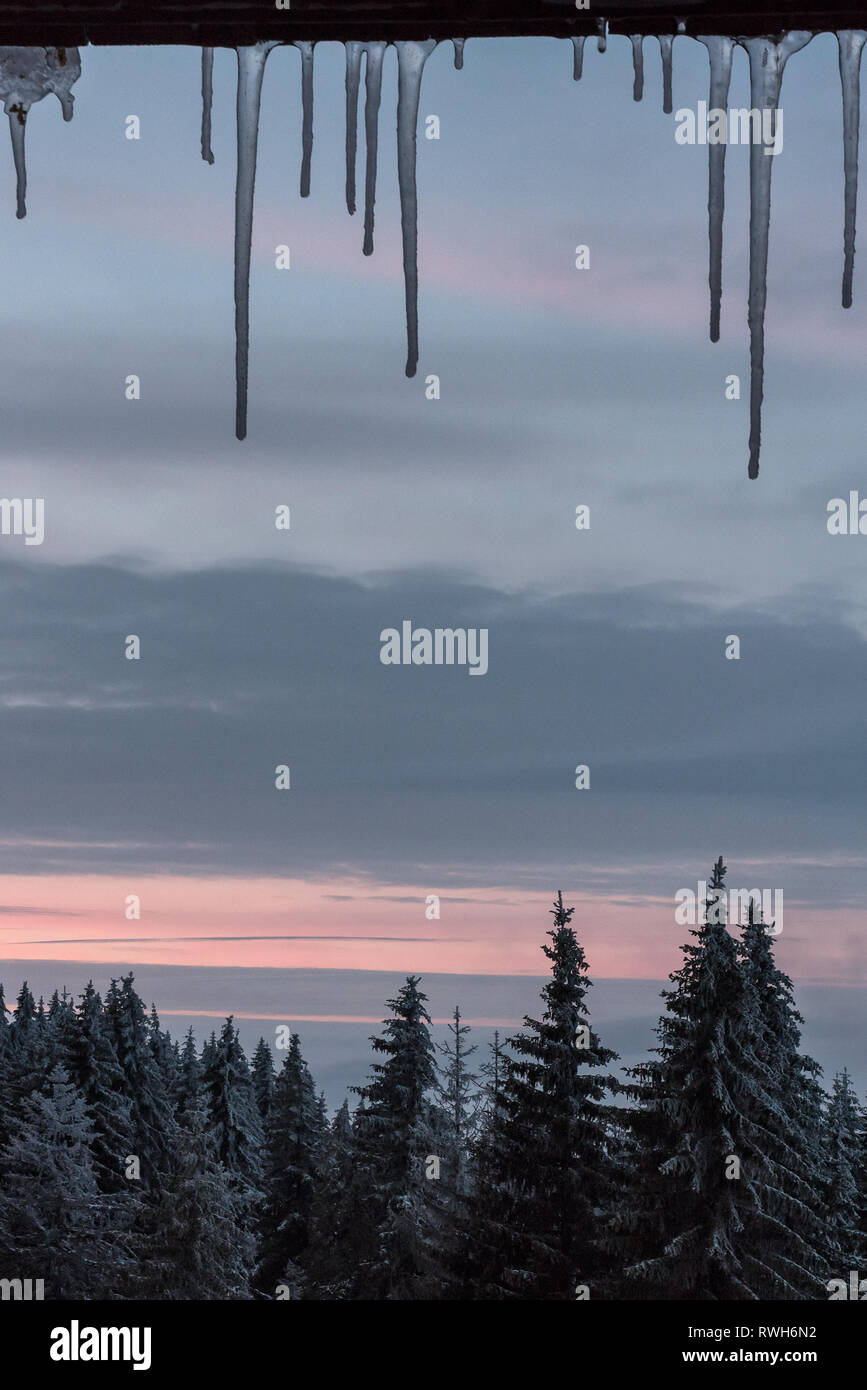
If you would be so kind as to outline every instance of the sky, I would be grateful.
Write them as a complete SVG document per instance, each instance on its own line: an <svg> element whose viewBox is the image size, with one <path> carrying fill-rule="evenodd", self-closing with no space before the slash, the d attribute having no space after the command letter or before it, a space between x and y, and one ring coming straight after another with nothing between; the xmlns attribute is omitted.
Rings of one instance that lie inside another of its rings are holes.
<svg viewBox="0 0 867 1390"><path fill-rule="evenodd" d="M762 472L747 481L749 347L746 324L748 150L728 149L722 342L707 341L707 150L677 144L663 105L657 45L645 41L645 100L633 103L630 43L613 37L604 56L588 42L582 83L571 81L571 44L551 39L469 41L460 73L442 44L426 64L420 114L440 116L440 140L418 140L421 359L416 380L405 379L400 227L394 152L395 54L388 54L382 106L375 255L361 256L361 224L343 206L343 49L317 46L312 197L300 200L300 58L291 48L272 52L265 74L254 230L248 439L233 438L234 54L216 54L212 167L199 159L199 54L195 49L84 49L72 123L49 97L28 118L28 215L16 222L11 151L5 157L0 404L3 496L45 498L45 543L0 535L0 757L0 973L13 996L25 974L47 992L133 968L171 1027L209 1030L230 1010L253 1039L294 1018L331 1095L363 1077L366 1038L403 974L429 976L435 1018L461 1003L483 1040L535 1009L551 897L562 889L598 983L598 1015L625 1057L651 1045L659 993L687 935L674 904L724 854L731 886L785 894L777 958L796 981L810 1045L828 1071L847 1063L864 1089L864 694L867 603L862 537L827 534L827 502L866 485L862 440L867 356L860 256L852 310L840 309L843 185L836 41L824 35L788 62L783 89L785 148L774 160ZM490 669L382 666L379 633L409 618L415 625L488 628ZM675 41L674 110L707 98L707 51L686 37ZM748 105L747 55L737 53L731 101ZM275 766L291 767L291 790L274 789ZM126 635L141 637L141 660L124 659ZM140 375L141 400L124 399L127 374ZM741 400L725 399L728 374L741 375ZM575 270L575 245L590 246L590 269ZM590 790L575 790L576 765L590 766ZM274 267L279 244L291 247L291 271ZM140 116L141 139L124 138L127 115ZM590 529L575 530L575 506L590 507ZM278 506L291 506L291 530L274 527ZM724 658L729 635L740 637L741 660ZM425 398L428 375L440 377L440 399Z"/></svg>

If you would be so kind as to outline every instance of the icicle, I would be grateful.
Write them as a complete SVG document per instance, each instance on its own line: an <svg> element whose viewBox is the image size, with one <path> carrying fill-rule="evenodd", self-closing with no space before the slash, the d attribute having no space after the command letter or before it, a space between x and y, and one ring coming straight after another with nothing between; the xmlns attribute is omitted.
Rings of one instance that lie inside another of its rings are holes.
<svg viewBox="0 0 867 1390"><path fill-rule="evenodd" d="M670 114L673 109L672 84L672 61L673 35L659 35L658 40L661 54L663 77L663 110L664 114Z"/></svg>
<svg viewBox="0 0 867 1390"><path fill-rule="evenodd" d="M293 43L301 52L302 62L302 160L300 182L300 197L309 197L313 140L313 63L314 47L313 42L298 40Z"/></svg>
<svg viewBox="0 0 867 1390"><path fill-rule="evenodd" d="M17 208L16 215L19 220L26 216L26 183L25 138L26 121L28 108L22 103L11 106L8 113L16 179Z"/></svg>
<svg viewBox="0 0 867 1390"><path fill-rule="evenodd" d="M454 50L454 68L460 71L463 67L464 59L464 51L465 39L452 39Z"/></svg>
<svg viewBox="0 0 867 1390"><path fill-rule="evenodd" d="M64 122L70 122L73 118L74 95L68 90L58 90L56 94L60 103Z"/></svg>
<svg viewBox="0 0 867 1390"><path fill-rule="evenodd" d="M423 68L427 58L436 46L436 40L430 39L423 41L399 41L395 43L398 59L398 107L397 111L398 175L400 196L407 328L407 351L406 376L412 378L416 374L418 354L418 318L417 303L418 281L417 252L417 203L416 170L417 120Z"/></svg>
<svg viewBox="0 0 867 1390"><path fill-rule="evenodd" d="M381 95L383 60L387 45L384 41L365 44L366 57L365 82L366 95L365 104L366 167L365 186L365 210L363 254L370 256L373 252L374 211L377 170L378 130L378 119Z"/></svg>
<svg viewBox="0 0 867 1390"><path fill-rule="evenodd" d="M17 189L16 210L19 219L26 216L26 181L25 134L27 115L33 104L53 92L59 100L65 121L72 120L74 99L70 89L82 73L78 48L50 47L0 47L0 98L9 120Z"/></svg>
<svg viewBox="0 0 867 1390"><path fill-rule="evenodd" d="M201 80L202 102L201 145L202 158L210 164L214 164L214 157L211 145L211 124L213 85L213 73L214 51L213 47L202 47L202 71Z"/></svg>
<svg viewBox="0 0 867 1390"><path fill-rule="evenodd" d="M750 404L750 456L748 473L750 478L758 477L761 439L761 410L763 397L764 323L767 293L767 275L771 179L773 157L762 140L750 145L750 251L748 321L750 334L751 379ZM810 31L790 31L778 42L757 38L738 40L750 56L751 106L761 112L778 109L783 72L789 56L805 46L813 36Z"/></svg>
<svg viewBox="0 0 867 1390"><path fill-rule="evenodd" d="M583 57L586 35L572 35L573 52L573 80L577 81L581 79L583 70Z"/></svg>
<svg viewBox="0 0 867 1390"><path fill-rule="evenodd" d="M80 74L80 62L77 48L68 51L65 47L59 47L55 50L58 67L63 70L69 67L69 53L74 57L69 76L69 83L74 82ZM53 89L61 105L62 115L65 122L70 122L73 117L73 110L74 98L68 85L62 84L56 84Z"/></svg>
<svg viewBox="0 0 867 1390"><path fill-rule="evenodd" d="M246 437L248 362L249 352L249 290L254 194L261 90L266 58L277 42L271 41L237 48L238 72L237 105L237 164L235 198L235 260L234 283L236 351L236 435L239 440Z"/></svg>
<svg viewBox="0 0 867 1390"><path fill-rule="evenodd" d="M347 41L345 45L346 61L345 86L346 94L346 137L345 148L346 170L346 203L349 214L354 214L356 210L356 172L357 148L358 105L362 46L358 41Z"/></svg>
<svg viewBox="0 0 867 1390"><path fill-rule="evenodd" d="M644 71L643 62L643 35L631 35L634 77L633 90L633 101L640 101L643 97Z"/></svg>
<svg viewBox="0 0 867 1390"><path fill-rule="evenodd" d="M860 72L863 46L867 40L867 30L844 30L838 32L839 66L842 90L845 195L844 200L844 264L842 288L842 307L851 308L852 295L855 247L859 152L860 96Z"/></svg>
<svg viewBox="0 0 867 1390"><path fill-rule="evenodd" d="M606 52L608 31L608 19L597 19L598 41L597 46L600 53Z"/></svg>
<svg viewBox="0 0 867 1390"><path fill-rule="evenodd" d="M708 145L709 190L708 195L710 322L710 341L717 342L720 336L722 269L726 143ZM731 38L717 35L698 36L698 41L704 43L709 53L710 79L708 110L722 110L727 112L731 77L734 42Z"/></svg>

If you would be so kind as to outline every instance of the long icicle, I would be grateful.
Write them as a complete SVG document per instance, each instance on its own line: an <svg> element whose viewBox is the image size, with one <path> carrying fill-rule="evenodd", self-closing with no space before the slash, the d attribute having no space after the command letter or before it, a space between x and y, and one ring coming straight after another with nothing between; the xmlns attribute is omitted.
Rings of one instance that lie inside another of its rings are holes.
<svg viewBox="0 0 867 1390"><path fill-rule="evenodd" d="M266 59L276 42L270 41L237 48L238 72L237 105L237 165L235 195L235 253L234 276L236 358L236 435L239 440L246 438L249 343L249 291L254 195L261 91Z"/></svg>
<svg viewBox="0 0 867 1390"><path fill-rule="evenodd" d="M748 475L752 480L758 476L761 441L761 415L763 396L764 347L764 325L767 294L767 276L772 163L774 156L762 139L750 145L750 248L748 322L750 334L751 383L750 394L750 453ZM757 38L739 40L750 56L751 106L760 112L778 110L783 73L788 58L811 40L813 34L808 31L790 31L778 42Z"/></svg>
<svg viewBox="0 0 867 1390"><path fill-rule="evenodd" d="M314 94L313 79L314 43L297 39L293 44L300 50L302 62L302 160L300 180L300 197L309 197L310 187L313 139L313 106Z"/></svg>
<svg viewBox="0 0 867 1390"><path fill-rule="evenodd" d="M658 40L661 56L663 76L663 112L671 115L673 108L672 84L673 54L673 35L659 35Z"/></svg>
<svg viewBox="0 0 867 1390"><path fill-rule="evenodd" d="M454 51L454 69L461 70L464 64L464 52L465 38L452 40Z"/></svg>
<svg viewBox="0 0 867 1390"><path fill-rule="evenodd" d="M606 52L608 32L608 20L600 18L597 21L597 30L598 34L597 45L598 51L602 53Z"/></svg>
<svg viewBox="0 0 867 1390"><path fill-rule="evenodd" d="M201 152L203 160L210 164L214 164L214 156L211 145L214 47L203 47L201 57L202 120L201 125Z"/></svg>
<svg viewBox="0 0 867 1390"><path fill-rule="evenodd" d="M426 59L436 46L436 39L422 41L397 41L395 45L398 58L398 103L397 114L398 178L400 194L407 333L407 347L406 376L413 377L417 371L418 339L417 194L416 177L417 123L422 75Z"/></svg>
<svg viewBox="0 0 867 1390"><path fill-rule="evenodd" d="M366 59L365 70L365 134L366 146L365 207L363 253L368 256L373 253L374 213L377 172L378 132L378 121L381 96L383 61L387 45L384 41L365 44Z"/></svg>
<svg viewBox="0 0 867 1390"><path fill-rule="evenodd" d="M638 34L630 36L632 48L634 79L633 86L633 101L641 101L643 97L644 76L643 53L643 36Z"/></svg>
<svg viewBox="0 0 867 1390"><path fill-rule="evenodd" d="M584 48L586 37L585 35L573 35L571 38L573 46L573 80L577 81L581 79L583 71L583 64Z"/></svg>
<svg viewBox="0 0 867 1390"><path fill-rule="evenodd" d="M721 312L723 227L724 219L726 142L708 145L708 231L709 239L710 341L719 341ZM734 42L731 38L715 35L697 37L707 47L709 53L710 81L708 110L728 111Z"/></svg>
<svg viewBox="0 0 867 1390"><path fill-rule="evenodd" d="M352 215L356 210L356 181L358 106L362 44L356 41L347 41L345 45L346 61L345 83L346 99L346 137L345 148L346 170L346 203L348 212Z"/></svg>
<svg viewBox="0 0 867 1390"><path fill-rule="evenodd" d="M15 103L8 112L14 163L16 174L16 217L22 220L26 215L26 181L25 140L26 121L28 109L23 103Z"/></svg>
<svg viewBox="0 0 867 1390"><path fill-rule="evenodd" d="M845 182L844 207L844 264L842 286L842 307L850 308L852 303L858 182L860 108L860 75L862 51L867 38L867 30L842 30L837 33L839 65L841 79L843 112L844 174Z"/></svg>

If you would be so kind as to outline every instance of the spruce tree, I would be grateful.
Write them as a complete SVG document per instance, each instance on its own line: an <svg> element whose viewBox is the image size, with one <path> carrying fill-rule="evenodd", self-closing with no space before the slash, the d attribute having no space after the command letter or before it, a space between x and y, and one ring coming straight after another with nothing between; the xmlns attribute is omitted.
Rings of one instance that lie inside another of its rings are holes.
<svg viewBox="0 0 867 1390"><path fill-rule="evenodd" d="M4 1052L9 1040L9 1024L8 1017L9 1011L5 1001L3 985L0 981L0 1053Z"/></svg>
<svg viewBox="0 0 867 1390"><path fill-rule="evenodd" d="M37 1019L37 1007L32 993L29 988L28 982L24 981L17 997L13 1031L19 1042L35 1027Z"/></svg>
<svg viewBox="0 0 867 1390"><path fill-rule="evenodd" d="M248 1063L232 1017L228 1017L216 1042L204 1075L204 1084L208 1102L210 1122L214 1136L217 1155L226 1169L237 1176L240 1186L248 1188L248 1198L253 1201L259 1189L261 1177L261 1154L263 1139Z"/></svg>
<svg viewBox="0 0 867 1390"><path fill-rule="evenodd" d="M274 1090L275 1078L272 1051L265 1039L260 1037L253 1056L252 1078L255 1097L260 1117L264 1123L267 1120Z"/></svg>
<svg viewBox="0 0 867 1390"><path fill-rule="evenodd" d="M315 1177L323 1139L319 1109L313 1081L302 1055L298 1034L292 1034L287 1054L276 1081L266 1126L265 1195L261 1216L261 1250L257 1275L257 1287L266 1295L273 1296L276 1287L291 1270L294 1282L299 1278L295 1269L309 1244Z"/></svg>
<svg viewBox="0 0 867 1390"><path fill-rule="evenodd" d="M458 1196L464 1191L467 1154L477 1112L476 1084L478 1076L469 1070L469 1059L477 1050L475 1045L467 1045L466 1040L471 1031L468 1025L462 1024L459 1006L455 1006L453 1021L446 1025L451 1036L449 1041L437 1045L437 1050L444 1059L441 1078L437 1088L442 1118L442 1132L447 1161L449 1190Z"/></svg>
<svg viewBox="0 0 867 1390"><path fill-rule="evenodd" d="M203 1095L189 1097L175 1133L171 1170L142 1219L136 1242L138 1261L130 1287L130 1297L165 1300L233 1300L250 1298L249 1283L254 1252L245 1203L216 1155L213 1137L210 1131Z"/></svg>
<svg viewBox="0 0 867 1390"><path fill-rule="evenodd" d="M739 952L745 984L745 1021L752 1036L754 1078L745 1091L745 1110L752 1124L749 1140L754 1151L752 1193L757 1212L745 1208L744 1229L736 1246L753 1292L759 1298L819 1297L826 1272L825 1257L834 1250L834 1236L828 1230L829 1213L823 1187L823 1096L818 1063L800 1053L802 1019L794 1003L792 980L778 969L774 957L774 923L766 924L751 898Z"/></svg>
<svg viewBox="0 0 867 1390"><path fill-rule="evenodd" d="M200 1059L203 1070L207 1070L217 1053L217 1040L215 1032L213 1030L209 1037L203 1044Z"/></svg>
<svg viewBox="0 0 867 1390"><path fill-rule="evenodd" d="M178 1081L178 1058L169 1033L161 1029L160 1023L155 1004L152 1004L147 1026L150 1048L160 1074L166 1094L171 1098L175 1093Z"/></svg>
<svg viewBox="0 0 867 1390"><path fill-rule="evenodd" d="M74 1014L74 1002L64 986L62 993L55 989L50 1000L47 1017L51 1024L58 1032L62 1032L67 1023Z"/></svg>
<svg viewBox="0 0 867 1390"><path fill-rule="evenodd" d="M368 1213L366 1205L367 1183L360 1170L348 1101L344 1100L331 1125L323 1145L316 1175L309 1244L302 1260L306 1272L305 1297L317 1300L341 1301L353 1297L357 1284L357 1273L365 1259Z"/></svg>
<svg viewBox="0 0 867 1390"><path fill-rule="evenodd" d="M135 1152L131 1102L124 1091L124 1075L116 1055L103 1013L102 1001L90 980L76 1009L65 1016L62 1037L64 1066L71 1080L85 1100L93 1128L92 1154L97 1181L101 1191L119 1193L128 1187L124 1174L125 1158Z"/></svg>
<svg viewBox="0 0 867 1390"><path fill-rule="evenodd" d="M664 992L667 1010L659 1024L657 1058L631 1069L630 1093L638 1105L630 1119L638 1143L636 1185L618 1220L625 1243L625 1296L701 1300L815 1297L820 1266L821 1220L814 1208L809 1082L812 1063L797 1057L797 1019L790 999L790 982L774 967L768 929L751 918L740 947L726 927L724 862L719 858L712 871L702 925L691 933L697 943L684 945L684 965L670 977L676 988ZM785 1101L784 1092L797 1079L799 1094Z"/></svg>
<svg viewBox="0 0 867 1390"><path fill-rule="evenodd" d="M864 1119L848 1070L835 1074L825 1116L824 1151L824 1192L831 1232L832 1277L845 1277L849 1269L857 1269L867 1257L867 1244L862 1224L862 1135Z"/></svg>
<svg viewBox="0 0 867 1390"><path fill-rule="evenodd" d="M436 1129L434 1099L437 1076L425 994L418 989L419 977L409 976L394 1000L387 1001L393 1015L384 1021L384 1036L371 1038L374 1051L386 1060L372 1063L370 1080L363 1087L353 1088L361 1097L353 1126L363 1190L362 1199L364 1217L358 1235L367 1244L352 1287L352 1297L367 1299L416 1299L430 1297L434 1270L431 1217L438 1200L434 1180L427 1178L427 1158L438 1154L432 1146Z"/></svg>
<svg viewBox="0 0 867 1390"><path fill-rule="evenodd" d="M489 1059L480 1065L480 1074L485 1078L483 1086L482 1103L483 1112L485 1116L499 1100L505 1071L505 1056L500 1037L499 1030L495 1030L492 1041L489 1045Z"/></svg>
<svg viewBox="0 0 867 1390"><path fill-rule="evenodd" d="M61 1059L60 1039L48 1023L44 1009L38 1007L25 980L18 995L15 1016L9 1028L4 1063L4 1104L0 1113L0 1144L7 1142L14 1132L16 1116L20 1114L23 1101L37 1091L48 1093L50 1086L50 1076Z"/></svg>
<svg viewBox="0 0 867 1390"><path fill-rule="evenodd" d="M586 1004L588 965L570 923L574 909L565 908L559 892L552 911L551 944L541 948L551 963L552 977L541 993L545 1006L542 1020L525 1018L526 1031L508 1040L509 1055L497 1054L504 1069L498 1102L490 1106L475 1154L473 1185L455 1259L457 1292L464 1297L480 1299L564 1300L576 1298L578 1288L598 1291L605 1268L605 1214L614 1200L613 1113L608 1097L618 1089L616 1079L601 1070L617 1057L599 1041L590 1024Z"/></svg>
<svg viewBox="0 0 867 1390"><path fill-rule="evenodd" d="M89 1151L93 1136L86 1105L59 1066L48 1076L46 1088L23 1099L15 1134L0 1152L0 1269L22 1279L44 1279L46 1299L86 1299L114 1297L121 1286L128 1256L111 1224L99 1191Z"/></svg>
<svg viewBox="0 0 867 1390"><path fill-rule="evenodd" d="M184 1042L180 1050L174 1092L174 1108L176 1117L180 1120L190 1111L197 1108L204 1097L203 1082L204 1070L197 1054L193 1027L189 1026Z"/></svg>
<svg viewBox="0 0 867 1390"><path fill-rule="evenodd" d="M160 1176L168 1167L174 1128L170 1097L150 1044L150 1031L142 1002L134 987L134 978L131 973L119 981L113 979L105 1002L105 1018L121 1074L122 1093L129 1100L132 1130L132 1153L140 1159L142 1185L146 1189L158 1186Z"/></svg>

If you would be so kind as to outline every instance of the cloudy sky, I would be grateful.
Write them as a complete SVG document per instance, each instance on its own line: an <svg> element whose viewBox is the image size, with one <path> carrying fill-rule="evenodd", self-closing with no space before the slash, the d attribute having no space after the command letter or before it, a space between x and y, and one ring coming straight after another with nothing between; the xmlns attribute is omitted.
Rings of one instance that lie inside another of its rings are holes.
<svg viewBox="0 0 867 1390"><path fill-rule="evenodd" d="M45 544L0 536L2 758L0 955L10 993L26 972L45 990L134 966L173 1026L210 1027L232 1009L255 1034L294 1017L329 1084L359 1079L359 1045L403 972L429 974L437 1017L460 997L483 1031L533 1010L550 898L562 887L600 985L598 1007L625 1056L649 1044L659 984L680 961L675 899L724 854L732 886L785 893L779 960L798 982L809 1042L826 1067L863 1067L864 709L867 615L863 538L827 535L827 501L867 487L862 443L867 289L856 261L855 308L841 310L842 162L836 43L826 35L790 61L784 81L785 150L775 158L762 473L748 483L747 150L729 149L722 342L707 342L706 150L675 144L675 116L662 114L659 52L647 40L645 101L633 104L629 42L588 46L582 83L571 82L571 45L553 40L470 41L461 73L443 44L427 63L420 112L440 116L440 141L419 140L421 354L418 378L407 382L394 141L395 58L386 59L375 255L361 256L361 224L343 206L343 49L318 47L312 198L300 200L299 54L281 48L268 58L263 105L253 262L249 435L242 445L233 436L234 54L215 59L214 166L199 159L199 53L181 49L85 50L71 125L49 97L28 120L28 218L16 222L11 153L5 159L0 405L3 496L45 498ZM407 618L417 625L488 628L489 671L381 666L379 632ZM707 51L685 38L675 44L675 109L707 97ZM732 102L748 105L747 55L737 54ZM291 766L291 791L274 790L275 765ZM126 374L141 376L141 401L124 400ZM576 764L591 766L591 790L574 790ZM292 271L275 269L274 247L291 246ZM742 400L725 400L727 374L741 375ZM591 269L574 269L575 244L590 245ZM141 140L124 139L126 115L140 116ZM440 920L425 919L425 895L441 896ZM123 657L129 633L141 637L141 661ZM141 920L124 919L127 895L141 897ZM278 505L291 506L291 531L274 528ZM590 506L590 530L574 529L576 505ZM741 660L724 658L728 635L741 637ZM424 398L429 373L441 377L441 399Z"/></svg>

